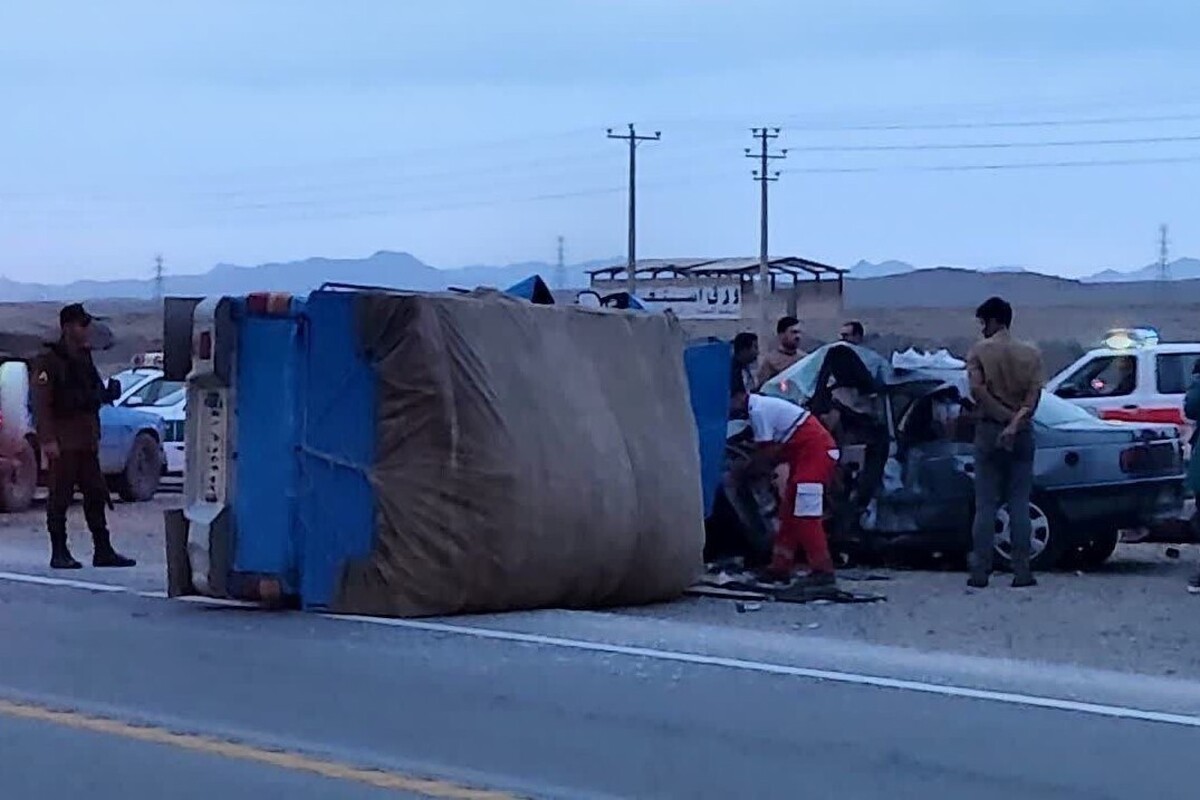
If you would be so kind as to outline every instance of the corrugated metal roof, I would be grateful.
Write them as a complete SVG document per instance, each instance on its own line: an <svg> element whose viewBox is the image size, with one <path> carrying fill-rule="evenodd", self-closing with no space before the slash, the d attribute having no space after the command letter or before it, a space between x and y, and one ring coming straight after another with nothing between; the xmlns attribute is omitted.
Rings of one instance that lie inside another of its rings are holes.
<svg viewBox="0 0 1200 800"><path fill-rule="evenodd" d="M752 273L760 268L759 258L750 257L714 258L638 259L634 272L639 275L666 272L672 272L682 275L706 275ZM786 257L774 257L769 260L769 268L773 273L797 275L806 274L815 276L828 275L842 276L847 270L802 258L790 256ZM625 263L588 271L591 276L605 275L615 277L626 272Z"/></svg>

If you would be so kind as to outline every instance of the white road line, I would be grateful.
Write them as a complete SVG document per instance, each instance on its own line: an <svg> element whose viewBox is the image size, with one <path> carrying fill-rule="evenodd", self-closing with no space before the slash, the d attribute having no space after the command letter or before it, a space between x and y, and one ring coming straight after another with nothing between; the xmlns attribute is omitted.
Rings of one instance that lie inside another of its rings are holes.
<svg viewBox="0 0 1200 800"><path fill-rule="evenodd" d="M469 626L401 619L352 615L320 614L326 619L370 624L405 629L561 648L731 669L846 684L909 691L954 698L978 700L1112 718L1161 723L1200 729L1200 716L1165 712L1039 696L788 665L693 653L623 645ZM0 571L0 580L109 593L134 592L128 587ZM201 605L244 608L259 607L254 602L197 596L184 596L175 600ZM166 599L165 592L135 592L138 596L149 599Z"/></svg>
<svg viewBox="0 0 1200 800"><path fill-rule="evenodd" d="M0 580L38 585L78 589L96 592L124 592L128 591L127 587L116 585L41 576L7 572L0 572Z"/></svg>
<svg viewBox="0 0 1200 800"><path fill-rule="evenodd" d="M802 678L847 684L910 691L956 698L979 700L1113 718L1162 723L1200 729L1200 716L1164 712L1022 694L826 670L700 654L621 645L483 628L411 620L345 615L323 614L325 618L495 640L557 647L592 652L612 654Z"/></svg>
<svg viewBox="0 0 1200 800"><path fill-rule="evenodd" d="M166 592L158 591L137 592L138 597L149 599L166 599L199 605L205 605L219 607L244 608L262 608L261 604L250 601L194 595L186 595L173 598L169 598Z"/></svg>

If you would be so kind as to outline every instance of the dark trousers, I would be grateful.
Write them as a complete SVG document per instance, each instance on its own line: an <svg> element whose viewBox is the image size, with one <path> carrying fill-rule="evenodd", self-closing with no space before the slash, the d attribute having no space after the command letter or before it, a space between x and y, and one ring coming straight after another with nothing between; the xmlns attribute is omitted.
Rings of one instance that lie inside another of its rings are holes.
<svg viewBox="0 0 1200 800"><path fill-rule="evenodd" d="M47 526L52 546L57 549L65 547L67 542L67 514L77 487L82 494L85 518L96 548L104 548L110 545L106 516L106 509L111 501L110 492L100 466L97 452L93 450L64 450L51 466L47 507Z"/></svg>
<svg viewBox="0 0 1200 800"><path fill-rule="evenodd" d="M996 515L1001 505L1007 505L1012 549L1011 558L1014 574L1029 574L1032 527L1029 510L1032 487L1034 452L1034 436L1029 428L1018 434L1011 449L1001 448L997 442L1004 426L988 421L981 421L977 426L974 446L975 456L975 512L971 569L976 574L986 574L992 572L996 526Z"/></svg>

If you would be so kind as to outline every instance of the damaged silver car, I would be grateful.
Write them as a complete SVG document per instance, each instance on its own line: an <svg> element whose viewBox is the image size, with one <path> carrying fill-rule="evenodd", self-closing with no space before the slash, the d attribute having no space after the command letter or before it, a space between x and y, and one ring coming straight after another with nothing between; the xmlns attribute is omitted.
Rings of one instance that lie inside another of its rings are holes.
<svg viewBox="0 0 1200 800"><path fill-rule="evenodd" d="M831 491L827 523L833 549L851 558L909 548L950 553L968 552L973 514L973 418L965 368L945 356L900 368L873 351L838 342L817 350L769 382L761 391L805 405L820 416L838 440L841 451L840 479ZM1046 392L1034 418L1037 445L1032 512L1034 567L1043 570L1065 565L1096 566L1110 558L1123 530L1145 527L1183 514L1184 470L1182 439L1174 426L1105 422ZM774 498L768 480L752 486L726 486L721 508L729 521L738 523L751 556L769 547ZM1007 509L1002 508L996 521L998 559L1005 564L1010 553ZM745 433L732 424L728 455L734 462L746 453Z"/></svg>

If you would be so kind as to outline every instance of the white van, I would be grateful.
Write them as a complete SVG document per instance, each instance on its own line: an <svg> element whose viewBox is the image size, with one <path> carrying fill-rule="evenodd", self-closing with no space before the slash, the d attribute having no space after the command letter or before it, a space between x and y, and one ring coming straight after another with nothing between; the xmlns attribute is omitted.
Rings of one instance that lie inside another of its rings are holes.
<svg viewBox="0 0 1200 800"><path fill-rule="evenodd" d="M1183 415L1183 398L1191 381L1193 368L1200 358L1200 343L1161 343L1156 331L1150 328L1114 329L1105 336L1102 347L1089 352L1050 380L1047 385L1048 390L1105 420L1173 424L1190 430L1191 424Z"/></svg>

